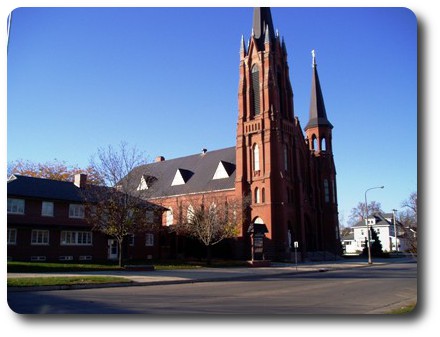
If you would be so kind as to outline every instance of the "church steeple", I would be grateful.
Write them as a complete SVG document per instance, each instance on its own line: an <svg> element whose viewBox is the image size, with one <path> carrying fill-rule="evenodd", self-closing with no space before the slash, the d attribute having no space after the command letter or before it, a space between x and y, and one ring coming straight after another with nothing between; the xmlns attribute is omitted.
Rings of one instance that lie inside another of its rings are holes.
<svg viewBox="0 0 440 337"><path fill-rule="evenodd" d="M254 9L253 24L253 35L257 43L258 48L260 51L264 49L264 44L266 40L270 40L272 43L275 39L275 32L273 24L272 19L270 8L266 7L258 7Z"/></svg>
<svg viewBox="0 0 440 337"><path fill-rule="evenodd" d="M312 76L312 84L310 105L309 114L309 119L308 123L305 128L305 131L313 127L321 127L323 126L331 128L332 130L333 126L328 120L322 92L318 74L316 60L316 55L314 50L312 50L312 69L313 67Z"/></svg>

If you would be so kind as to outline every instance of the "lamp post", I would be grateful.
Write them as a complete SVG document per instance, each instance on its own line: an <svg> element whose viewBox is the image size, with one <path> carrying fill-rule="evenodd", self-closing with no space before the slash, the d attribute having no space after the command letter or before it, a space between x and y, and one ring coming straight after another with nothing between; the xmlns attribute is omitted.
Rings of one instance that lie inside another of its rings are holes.
<svg viewBox="0 0 440 337"><path fill-rule="evenodd" d="M396 252L399 251L397 241L397 236L396 225L396 221L395 212L398 210L394 209L392 210L393 212L393 221L394 229L395 245L395 250Z"/></svg>
<svg viewBox="0 0 440 337"><path fill-rule="evenodd" d="M367 192L374 189L382 189L385 187L383 186L377 186L379 187L374 187L370 188L365 191L365 222L367 229L367 241L368 247L368 264L372 264L371 255L371 245L370 232L370 228L368 225L368 209L367 196Z"/></svg>

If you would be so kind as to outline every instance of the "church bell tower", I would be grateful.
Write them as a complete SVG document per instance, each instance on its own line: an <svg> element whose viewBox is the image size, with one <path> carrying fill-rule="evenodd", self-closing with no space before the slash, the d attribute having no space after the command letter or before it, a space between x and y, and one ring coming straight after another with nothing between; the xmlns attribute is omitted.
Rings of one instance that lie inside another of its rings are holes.
<svg viewBox="0 0 440 337"><path fill-rule="evenodd" d="M240 50L240 70L238 100L238 113L236 151L236 195L247 196L252 200L249 222L264 223L268 229L266 248L267 254L278 256L286 252L288 244L289 200L293 189L292 168L293 164L292 153L294 124L293 95L289 77L289 70L285 43L274 29L270 8L255 8L251 35L247 46L242 36Z"/></svg>

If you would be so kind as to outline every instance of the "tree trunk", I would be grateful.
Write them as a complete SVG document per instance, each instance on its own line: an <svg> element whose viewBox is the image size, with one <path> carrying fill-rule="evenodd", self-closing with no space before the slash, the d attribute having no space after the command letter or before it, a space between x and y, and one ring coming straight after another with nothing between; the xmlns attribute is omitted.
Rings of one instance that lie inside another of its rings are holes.
<svg viewBox="0 0 440 337"><path fill-rule="evenodd" d="M212 261L212 256L211 247L212 247L209 243L206 247L207 250L206 255L207 261L207 265L210 266Z"/></svg>
<svg viewBox="0 0 440 337"><path fill-rule="evenodd" d="M118 240L118 247L119 263L119 267L122 267L122 240Z"/></svg>

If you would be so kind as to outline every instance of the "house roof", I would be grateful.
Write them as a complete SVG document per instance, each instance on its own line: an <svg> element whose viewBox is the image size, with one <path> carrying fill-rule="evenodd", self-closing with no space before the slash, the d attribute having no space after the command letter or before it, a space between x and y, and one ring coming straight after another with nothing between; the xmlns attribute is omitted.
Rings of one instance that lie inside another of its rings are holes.
<svg viewBox="0 0 440 337"><path fill-rule="evenodd" d="M370 219L374 217L376 221L374 225L372 226L388 226L392 224L392 222L386 219L392 219L393 215L392 213L376 213L372 216L367 217ZM366 221L362 220L358 222L352 227L366 227L365 222ZM396 219L396 223L400 225L400 224Z"/></svg>
<svg viewBox="0 0 440 337"><path fill-rule="evenodd" d="M151 177L150 183L144 197L151 198L157 198L177 195L235 189L236 159L236 154L235 147L230 147L224 149L208 151L184 157L160 161L140 166L134 169L130 174L136 176L129 178L137 183L134 189L138 187L143 176ZM222 168L222 175L213 179L219 166Z"/></svg>
<svg viewBox="0 0 440 337"><path fill-rule="evenodd" d="M61 181L34 177L25 176L14 174L8 179L7 186L7 191L8 197L13 197L38 199L64 201L69 202L84 203L84 195L81 189L72 182ZM92 199L94 196L94 191L105 190L111 189L110 187L90 185L86 185L91 188L90 190ZM145 201L141 201L144 203L155 209L166 210L162 207Z"/></svg>
<svg viewBox="0 0 440 337"><path fill-rule="evenodd" d="M63 200L68 201L81 202L82 200L80 192L80 188L76 186L73 182L69 182L40 178L18 175L14 174L7 182L7 192L8 196L22 197L53 200Z"/></svg>

